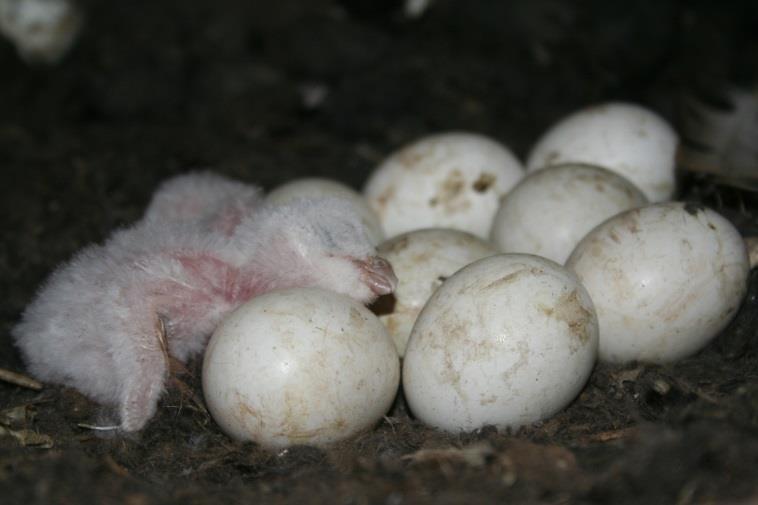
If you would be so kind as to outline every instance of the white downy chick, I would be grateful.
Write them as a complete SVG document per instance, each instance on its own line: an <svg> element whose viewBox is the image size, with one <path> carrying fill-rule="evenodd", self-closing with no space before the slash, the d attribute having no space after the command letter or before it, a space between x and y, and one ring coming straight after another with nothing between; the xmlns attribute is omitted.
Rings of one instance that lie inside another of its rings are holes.
<svg viewBox="0 0 758 505"><path fill-rule="evenodd" d="M334 290L366 303L395 289L396 277L388 263L377 256L358 218L348 212L349 204L338 199L304 199L282 205L251 207L234 229L202 230L208 216L225 215L226 210L184 214L159 213L160 200L179 187L192 188L191 177L205 177L195 174L165 184L156 195L145 219L132 227L115 233L104 245L89 246L51 275L12 333L31 373L41 380L72 386L99 402L117 407L122 431L139 431L154 414L168 374L168 355L182 361L202 351L211 333L224 316L252 297L278 288L315 286ZM206 195L189 191L185 196L203 201ZM204 193L204 186L198 183L197 190Z"/></svg>

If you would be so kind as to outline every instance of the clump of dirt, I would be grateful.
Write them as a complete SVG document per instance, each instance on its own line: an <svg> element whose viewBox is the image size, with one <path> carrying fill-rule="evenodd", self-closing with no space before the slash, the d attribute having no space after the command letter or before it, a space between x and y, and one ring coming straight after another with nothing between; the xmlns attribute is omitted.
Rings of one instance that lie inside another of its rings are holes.
<svg viewBox="0 0 758 505"><path fill-rule="evenodd" d="M683 97L755 79L757 9L754 2L731 2L728 7L670 1L635 5L600 2L436 0L422 17L410 20L402 14L402 2L295 1L169 1L98 2L82 0L88 23L76 47L58 67L26 67L8 43L0 42L0 162L4 182L0 187L0 331L0 368L23 372L24 366L8 335L25 306L52 269L79 249L138 219L159 181L187 170L209 169L270 188L298 176L329 176L358 188L384 154L426 133L468 129L500 139L521 156L552 121L581 106L607 100L632 100L655 108L676 124ZM110 413L72 390L47 385L40 392L0 382L0 492L4 503L116 503L258 501L281 503L451 503L493 501L541 503L684 503L758 500L758 340L758 273L751 273L749 294L735 320L707 349L673 365L597 366L582 393L568 408L544 422L512 432L489 428L452 436L424 426L411 417L401 396L376 429L327 448L295 447L272 454L250 443L236 443L221 433L203 408L198 362L191 363L162 399L158 415L140 435L126 436L86 427L108 423ZM717 209L747 234L758 233L756 194L720 179L682 174L680 198Z"/></svg>

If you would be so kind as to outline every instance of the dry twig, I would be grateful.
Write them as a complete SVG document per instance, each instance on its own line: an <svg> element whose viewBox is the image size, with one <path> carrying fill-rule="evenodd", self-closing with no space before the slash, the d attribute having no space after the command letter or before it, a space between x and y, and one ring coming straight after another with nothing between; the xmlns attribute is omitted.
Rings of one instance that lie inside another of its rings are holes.
<svg viewBox="0 0 758 505"><path fill-rule="evenodd" d="M440 463L455 462L460 462L472 467L480 467L484 466L488 458L494 454L494 450L490 444L486 443L477 443L461 448L452 447L437 449L421 449L413 453L402 456L402 459L414 463L436 462Z"/></svg>
<svg viewBox="0 0 758 505"><path fill-rule="evenodd" d="M22 387L38 391L42 389L45 386L40 382L35 380L25 375L0 368L0 380Z"/></svg>

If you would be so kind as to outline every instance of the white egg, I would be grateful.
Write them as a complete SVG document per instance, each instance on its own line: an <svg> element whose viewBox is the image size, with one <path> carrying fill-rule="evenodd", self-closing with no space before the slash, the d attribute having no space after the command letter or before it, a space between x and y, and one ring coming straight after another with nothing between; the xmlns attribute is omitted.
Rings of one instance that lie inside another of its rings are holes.
<svg viewBox="0 0 758 505"><path fill-rule="evenodd" d="M567 164L547 168L528 175L505 196L496 215L491 233L491 241L501 252L526 253L538 255L563 264L581 239L597 225L616 214L629 209L645 205L647 200L640 190L624 178L601 167L578 164Z"/></svg>
<svg viewBox="0 0 758 505"><path fill-rule="evenodd" d="M678 143L677 134L665 120L650 110L637 105L622 103L607 103L586 108L576 112L561 120L547 131L533 148L527 162L527 170L531 171L562 163L584 163L602 166L618 173L639 187L651 202L658 202L670 199L675 189L675 156Z"/></svg>
<svg viewBox="0 0 758 505"><path fill-rule="evenodd" d="M83 17L79 3L68 0L0 0L0 34L4 35L15 44L18 53L26 62L54 64L59 62L74 44L83 24Z"/></svg>
<svg viewBox="0 0 758 505"><path fill-rule="evenodd" d="M589 376L596 360L598 333L597 321L590 297L573 274L552 261L532 255L504 254L479 260L458 271L435 292L421 312L412 331L403 366L403 386L407 402L414 415L427 424L452 432L477 429L483 426L516 427L541 420L564 408L579 393Z"/></svg>
<svg viewBox="0 0 758 505"><path fill-rule="evenodd" d="M688 356L705 346L734 316L746 291L749 264L745 244L736 229L725 219L711 209L675 202L669 202L627 211L608 220L589 233L579 244L565 265L575 272L589 292L596 306L600 327L599 358L604 361L622 363L636 360L660 363L669 362Z"/></svg>
<svg viewBox="0 0 758 505"><path fill-rule="evenodd" d="M367 182L364 191L370 205L377 213L388 237L416 229L437 227L459 229L486 239L500 199L524 174L522 165L506 147L484 136L470 133L445 133L423 138L395 152L376 168Z"/></svg>
<svg viewBox="0 0 758 505"><path fill-rule="evenodd" d="M400 356L404 355L409 335L418 314L431 295L448 277L461 268L479 259L496 254L496 250L489 243L470 234L461 231L449 229L423 229L402 234L381 244L378 248L379 255L390 262L399 280L396 290L391 296L393 302L387 312L378 316L388 329L394 341Z"/></svg>
<svg viewBox="0 0 758 505"><path fill-rule="evenodd" d="M354 207L356 212L366 227L370 239L374 244L378 244L386 238L378 217L361 193L342 183L330 179L313 177L297 179L276 187L266 197L266 201L281 204L296 198L323 197L335 197L347 199Z"/></svg>
<svg viewBox="0 0 758 505"><path fill-rule="evenodd" d="M272 449L298 444L322 445L342 439L369 428L387 412L396 394L399 381L399 359L386 329L368 309L347 297L312 287L271 292L253 299L228 316L213 334L205 354L203 368L203 390L206 403L212 415L224 432L236 439L253 441Z"/></svg>

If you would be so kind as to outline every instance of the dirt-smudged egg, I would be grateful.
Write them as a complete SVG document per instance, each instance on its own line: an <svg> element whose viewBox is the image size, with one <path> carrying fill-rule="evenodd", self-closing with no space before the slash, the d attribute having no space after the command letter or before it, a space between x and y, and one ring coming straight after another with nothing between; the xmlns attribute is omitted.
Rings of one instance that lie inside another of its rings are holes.
<svg viewBox="0 0 758 505"><path fill-rule="evenodd" d="M477 429L483 426L516 427L544 419L565 407L582 389L595 363L598 339L597 320L591 299L574 275L556 263L537 256L518 254L503 254L482 259L463 268L448 279L432 296L419 315L409 341L403 366L403 387L408 404L414 415L427 424L452 432Z"/></svg>
<svg viewBox="0 0 758 505"><path fill-rule="evenodd" d="M459 229L487 239L500 198L525 174L522 165L508 149L499 143L482 135L467 133L444 133L423 138L395 152L376 168L365 185L364 192L371 206L377 213L388 237L416 229L437 227Z"/></svg>
<svg viewBox="0 0 758 505"><path fill-rule="evenodd" d="M346 438L375 424L388 410L396 394L399 381L399 360L392 341L383 325L368 309L351 299L326 290L311 288L300 288L272 292L253 299L228 316L213 334L205 354L203 368L203 390L206 403L212 415L224 432L237 440L251 440L271 449L300 444L322 445Z"/></svg>
<svg viewBox="0 0 758 505"><path fill-rule="evenodd" d="M527 162L528 172L563 163L584 163L602 166L620 174L639 187L651 202L658 202L670 199L675 189L675 156L678 143L678 136L672 127L656 113L638 105L623 103L607 103L582 109L560 120L545 133L532 149Z"/></svg>
<svg viewBox="0 0 758 505"><path fill-rule="evenodd" d="M394 294L385 296L377 305L380 320L385 324L394 340L399 354L403 357L411 330L418 314L434 291L449 277L459 269L477 260L496 254L495 248L483 240L471 234L457 230L437 228L412 231L388 240L378 246L378 253L392 264L399 281Z"/></svg>
<svg viewBox="0 0 758 505"><path fill-rule="evenodd" d="M338 197L348 200L353 206L356 213L364 224L371 240L374 244L378 244L386 238L378 217L362 194L350 187L340 182L326 178L312 177L292 180L273 189L266 197L266 201L281 204L296 198L329 197Z"/></svg>
<svg viewBox="0 0 758 505"><path fill-rule="evenodd" d="M491 236L492 243L502 252L535 254L563 264L581 239L597 225L620 212L647 204L647 200L640 190L625 178L601 167L579 164L566 164L547 168L530 174L517 184L504 198L494 220Z"/></svg>
<svg viewBox="0 0 758 505"><path fill-rule="evenodd" d="M599 225L580 242L565 265L575 272L590 294L596 307L600 328L599 356L602 361L621 363L637 360L658 363L671 362L692 354L707 344L734 316L746 291L749 265L745 244L733 225L717 213L704 207L676 202L668 202L631 210L618 215Z"/></svg>

